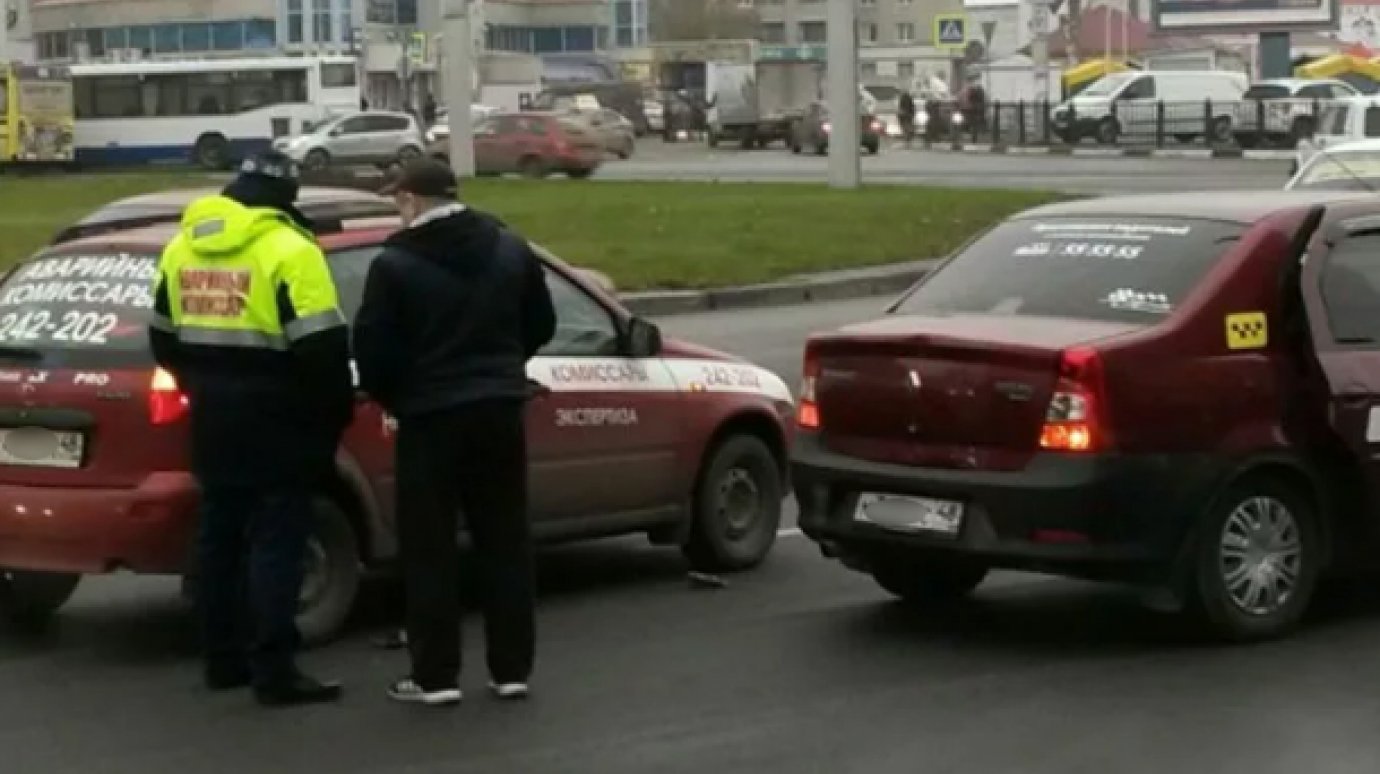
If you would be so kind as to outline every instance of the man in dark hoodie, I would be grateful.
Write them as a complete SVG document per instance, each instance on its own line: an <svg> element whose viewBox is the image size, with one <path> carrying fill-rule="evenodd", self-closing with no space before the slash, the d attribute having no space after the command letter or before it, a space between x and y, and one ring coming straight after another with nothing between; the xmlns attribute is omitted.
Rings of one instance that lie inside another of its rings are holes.
<svg viewBox="0 0 1380 774"><path fill-rule="evenodd" d="M530 393L525 363L555 335L555 314L541 263L524 240L493 218L456 203L457 181L449 167L428 159L410 163L384 192L394 195L405 224L372 265L353 333L361 386L398 420L396 456L398 532L405 579L407 635L412 674L390 686L389 695L399 701L438 706L460 702L459 673L461 668L458 521L462 511L477 554L491 688L499 698L524 698L534 659L535 621L531 550L526 505L525 405Z"/></svg>

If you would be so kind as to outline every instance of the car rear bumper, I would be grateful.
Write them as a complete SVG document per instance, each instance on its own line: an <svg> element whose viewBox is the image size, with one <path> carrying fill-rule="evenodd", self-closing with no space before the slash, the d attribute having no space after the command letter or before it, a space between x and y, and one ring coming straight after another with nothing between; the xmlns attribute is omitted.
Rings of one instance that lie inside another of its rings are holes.
<svg viewBox="0 0 1380 774"><path fill-rule="evenodd" d="M199 494L193 478L188 474L171 472L150 474L137 488L119 489L0 485L0 568L81 573L101 573L122 569L154 574L181 572L188 557L195 531Z"/></svg>
<svg viewBox="0 0 1380 774"><path fill-rule="evenodd" d="M1093 578L1151 581L1172 566L1190 523L1203 507L1226 470L1201 456L1079 456L1040 453L1024 470L1009 472L919 468L867 461L836 454L823 447L817 434L800 434L793 453L792 476L799 505L801 530L830 554L854 566L871 555L903 553L965 555L995 567L1030 570ZM854 519L859 495L864 492L920 496L965 503L963 524L957 537L891 530Z"/></svg>

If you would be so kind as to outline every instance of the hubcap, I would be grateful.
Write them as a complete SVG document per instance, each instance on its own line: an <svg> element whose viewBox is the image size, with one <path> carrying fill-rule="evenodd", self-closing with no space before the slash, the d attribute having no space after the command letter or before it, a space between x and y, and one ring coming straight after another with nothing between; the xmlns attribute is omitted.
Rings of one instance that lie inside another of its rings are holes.
<svg viewBox="0 0 1380 774"><path fill-rule="evenodd" d="M1290 601L1298 581L1302 559L1300 532L1295 518L1283 503L1271 497L1255 497L1240 504L1231 514L1223 528L1219 550L1222 577L1229 595L1236 606L1244 612L1254 615L1268 615L1276 612Z"/></svg>
<svg viewBox="0 0 1380 774"><path fill-rule="evenodd" d="M309 541L307 554L305 560L304 576L299 597L299 609L307 609L313 606L324 594L328 584L330 564L327 554L320 542L314 538Z"/></svg>
<svg viewBox="0 0 1380 774"><path fill-rule="evenodd" d="M722 479L718 488L717 509L729 538L737 539L749 532L756 522L761 509L761 494L755 481L747 470L739 467L729 470Z"/></svg>

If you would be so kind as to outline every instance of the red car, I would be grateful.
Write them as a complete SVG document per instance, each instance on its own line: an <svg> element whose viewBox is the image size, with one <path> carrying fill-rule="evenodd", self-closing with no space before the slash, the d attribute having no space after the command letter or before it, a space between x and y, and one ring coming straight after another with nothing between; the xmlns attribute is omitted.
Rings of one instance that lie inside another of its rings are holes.
<svg viewBox="0 0 1380 774"><path fill-rule="evenodd" d="M967 594L995 567L1138 584L1160 606L1193 611L1219 637L1244 640L1279 635L1300 621L1321 576L1374 566L1380 501L1380 202L1373 194L1336 192L1214 192L1080 201L1047 206L1016 216L977 239L901 298L883 319L814 337L808 342L792 467L802 530L826 552L906 600L930 602Z"/></svg>
<svg viewBox="0 0 1380 774"><path fill-rule="evenodd" d="M564 116L552 113L523 112L510 114L494 114L475 125L473 143L476 173L484 176L514 174L530 178L542 178L554 173L562 173L572 178L589 178L601 166L605 157L605 141L577 116ZM432 157L449 163L449 137L432 142L427 151Z"/></svg>
<svg viewBox="0 0 1380 774"><path fill-rule="evenodd" d="M0 282L0 610L14 618L42 619L62 606L82 576L123 570L155 574L185 574L197 518L198 491L187 469L187 402L170 376L154 366L145 338L156 259L176 226L167 223L61 241L21 265ZM539 540L558 541L645 532L657 544L678 545L697 560L726 569L744 569L762 562L774 542L781 514L793 401L778 377L744 361L688 343L662 339L655 325L631 315L597 283L543 252L559 320L556 338L529 366L529 375L551 391L532 400L529 417L532 520ZM366 570L385 567L395 556L393 422L363 398L341 449L335 487L320 497L300 624L305 636L316 642L328 637L344 622ZM356 312L370 262L398 223L395 215L329 221L327 205L307 195L303 205L325 224L321 236L347 315ZM157 200L177 209L192 195L183 191ZM119 220L118 213L88 218L93 227Z"/></svg>

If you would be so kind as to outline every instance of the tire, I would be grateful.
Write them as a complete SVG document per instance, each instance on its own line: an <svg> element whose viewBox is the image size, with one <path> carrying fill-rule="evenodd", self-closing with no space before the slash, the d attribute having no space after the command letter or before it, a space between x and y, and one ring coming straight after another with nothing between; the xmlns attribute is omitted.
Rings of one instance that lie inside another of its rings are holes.
<svg viewBox="0 0 1380 774"><path fill-rule="evenodd" d="M1254 149L1259 143L1259 135L1251 133L1237 133L1235 137L1237 145L1244 149Z"/></svg>
<svg viewBox="0 0 1380 774"><path fill-rule="evenodd" d="M82 576L77 574L0 570L0 615L9 623L22 626L37 626L47 623L69 600L78 586Z"/></svg>
<svg viewBox="0 0 1380 774"><path fill-rule="evenodd" d="M693 516L689 538L682 550L695 568L710 571L732 571L748 569L760 565L774 544L781 517L784 487L780 463L762 440L751 435L733 435L718 443L707 457L699 476L693 500Z"/></svg>
<svg viewBox="0 0 1380 774"><path fill-rule="evenodd" d="M1245 479L1233 485L1204 513L1193 539L1191 552L1194 587L1194 610L1207 631L1213 638L1233 642L1259 641L1283 636L1299 624L1311 601L1321 569L1322 545L1317 513L1312 503L1296 489L1280 482L1261 477Z"/></svg>
<svg viewBox="0 0 1380 774"><path fill-rule="evenodd" d="M818 143L815 147L815 154L818 156L824 156L828 154L828 147L827 143Z"/></svg>
<svg viewBox="0 0 1380 774"><path fill-rule="evenodd" d="M585 168L583 169L573 169L567 170L566 174L569 179L582 180L588 179L594 174L594 169L590 168Z"/></svg>
<svg viewBox="0 0 1380 774"><path fill-rule="evenodd" d="M329 153L323 149L318 148L311 151L306 155L303 161L303 167L304 171L318 172L323 171L330 167L331 163L331 158Z"/></svg>
<svg viewBox="0 0 1380 774"><path fill-rule="evenodd" d="M711 128L707 131L706 138L707 146L712 149L717 148L719 144L719 136L717 132Z"/></svg>
<svg viewBox="0 0 1380 774"><path fill-rule="evenodd" d="M1175 140L1181 144L1190 144L1195 140L1195 136L1192 134L1181 133L1174 135Z"/></svg>
<svg viewBox="0 0 1380 774"><path fill-rule="evenodd" d="M880 151L880 143L876 141L864 143L864 147L870 155L878 155Z"/></svg>
<svg viewBox="0 0 1380 774"><path fill-rule="evenodd" d="M231 165L229 141L221 134L207 134L198 138L194 146L193 157L196 164L204 169L215 171L227 169Z"/></svg>
<svg viewBox="0 0 1380 774"><path fill-rule="evenodd" d="M522 177L530 179L541 179L547 177L548 171L545 165L538 157L532 156L522 158L518 165L518 172Z"/></svg>
<svg viewBox="0 0 1380 774"><path fill-rule="evenodd" d="M1231 141L1232 137L1232 122L1230 118L1225 116L1220 116L1212 120L1209 129L1209 134L1208 141L1215 143L1227 143Z"/></svg>
<svg viewBox="0 0 1380 774"><path fill-rule="evenodd" d="M1095 134L1097 142L1104 145L1115 145L1120 135L1120 128L1115 118L1107 117L1101 120L1096 127Z"/></svg>
<svg viewBox="0 0 1380 774"><path fill-rule="evenodd" d="M988 566L964 560L887 559L873 561L871 572L875 580L885 591L910 604L933 605L956 601L968 595L984 581L989 571Z"/></svg>
<svg viewBox="0 0 1380 774"><path fill-rule="evenodd" d="M803 149L799 143L792 139L789 143L789 149L792 154L799 155L802 153Z"/></svg>
<svg viewBox="0 0 1380 774"><path fill-rule="evenodd" d="M361 554L356 533L346 513L332 501L322 498L315 501L313 517L314 522L308 550L307 573L304 579L297 620L297 625L304 643L311 645L325 644L338 635L352 612L357 598L362 576Z"/></svg>
<svg viewBox="0 0 1380 774"><path fill-rule="evenodd" d="M422 150L415 146L409 145L404 147L399 151L396 162L404 164L419 158L423 155Z"/></svg>

